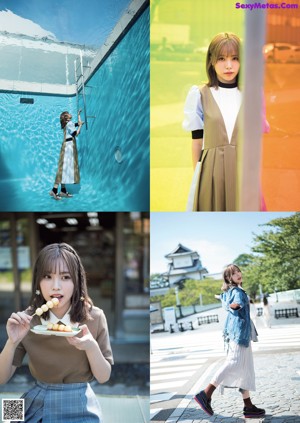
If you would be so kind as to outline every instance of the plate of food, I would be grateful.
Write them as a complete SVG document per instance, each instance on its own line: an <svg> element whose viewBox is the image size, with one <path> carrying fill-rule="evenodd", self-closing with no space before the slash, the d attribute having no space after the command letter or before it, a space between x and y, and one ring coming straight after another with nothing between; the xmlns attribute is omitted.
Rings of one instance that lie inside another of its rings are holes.
<svg viewBox="0 0 300 423"><path fill-rule="evenodd" d="M72 337L78 334L81 330L80 328L72 327L68 325L60 324L56 324L48 323L48 325L37 325L32 328L31 331L36 334L41 335L50 335L68 337Z"/></svg>
<svg viewBox="0 0 300 423"><path fill-rule="evenodd" d="M57 324L49 323L46 325L37 325L32 328L31 331L36 334L43 335L51 335L69 337L75 336L77 334L82 330L76 327L72 327L69 325L55 323ZM38 307L33 315L40 316L48 310L58 306L59 302L58 298L54 298L43 305L39 308Z"/></svg>

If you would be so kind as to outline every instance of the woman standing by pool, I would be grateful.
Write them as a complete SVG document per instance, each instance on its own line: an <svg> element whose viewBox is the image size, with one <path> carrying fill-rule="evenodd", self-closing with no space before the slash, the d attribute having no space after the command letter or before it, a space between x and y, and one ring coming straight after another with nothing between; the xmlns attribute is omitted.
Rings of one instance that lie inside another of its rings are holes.
<svg viewBox="0 0 300 423"><path fill-rule="evenodd" d="M80 115L81 109L78 112L78 123L74 124L71 120L72 116L68 111L61 113L60 118L61 127L64 132L64 136L63 143L61 148L57 172L54 185L49 194L56 200L60 200L63 197L72 197L72 195L67 192L65 184L78 184L80 181L80 176L78 162L78 156L76 142L76 138L80 133L81 128L84 123L81 119ZM61 183L61 190L58 195L58 187Z"/></svg>

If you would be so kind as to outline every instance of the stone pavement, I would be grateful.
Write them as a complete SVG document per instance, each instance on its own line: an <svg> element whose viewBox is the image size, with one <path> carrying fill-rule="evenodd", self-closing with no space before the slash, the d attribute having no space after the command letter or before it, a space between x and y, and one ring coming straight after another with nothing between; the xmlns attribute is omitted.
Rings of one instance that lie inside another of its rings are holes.
<svg viewBox="0 0 300 423"><path fill-rule="evenodd" d="M165 423L244 423L247 421L254 423L300 423L300 352L295 352L259 354L254 355L254 360L256 375L256 391L251 396L253 403L259 407L265 408L266 412L266 416L259 419L245 419L242 414L243 408L243 402L241 396L237 390L233 389L225 389L223 396L218 389L214 394L212 402L212 406L215 414L211 417L207 416L193 399L194 394L202 389L206 386L221 361L217 358L214 365L209 367L201 379L197 382Z"/></svg>
<svg viewBox="0 0 300 423"><path fill-rule="evenodd" d="M160 403L157 407L162 407L169 417L164 417L161 411L152 420L158 423L256 423L300 423L300 345L298 333L300 334L300 319L295 318L287 319L272 319L272 329L266 329L262 318L257 318L256 325L260 334L258 345L252 344L256 379L256 391L251 393L251 398L254 404L266 410L266 414L263 418L247 419L243 418L243 401L240 393L235 389L225 389L223 396L217 388L213 396L212 405L215 414L211 417L205 414L199 406L193 399L194 395L204 388L210 381L213 375L223 361L222 357L212 354L207 362L196 375L191 378L191 383L185 391L179 389L175 398L180 398L180 402L173 400ZM219 314L220 322L209 325L204 325L194 331L189 330L182 333L158 333L151 336L152 354L160 354L164 357L175 355L191 354L202 350L205 356L205 344L199 347L199 339L204 339L208 333L213 333L219 338L223 325L223 312L221 308L204 314ZM290 334L294 331L294 335Z"/></svg>

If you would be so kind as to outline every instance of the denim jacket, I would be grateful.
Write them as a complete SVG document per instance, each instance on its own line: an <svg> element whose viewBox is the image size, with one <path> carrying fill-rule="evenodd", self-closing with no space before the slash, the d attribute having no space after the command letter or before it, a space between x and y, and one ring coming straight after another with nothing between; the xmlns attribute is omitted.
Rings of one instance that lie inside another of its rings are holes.
<svg viewBox="0 0 300 423"><path fill-rule="evenodd" d="M224 331L224 335L225 339L228 338L238 344L248 347L250 342L251 336L250 311L249 301L248 297L246 293L242 288L238 287L233 287L226 292L221 295L222 302L223 306L226 310L228 312L225 324ZM229 305L233 303L236 303L240 305L241 309L235 310L231 309Z"/></svg>

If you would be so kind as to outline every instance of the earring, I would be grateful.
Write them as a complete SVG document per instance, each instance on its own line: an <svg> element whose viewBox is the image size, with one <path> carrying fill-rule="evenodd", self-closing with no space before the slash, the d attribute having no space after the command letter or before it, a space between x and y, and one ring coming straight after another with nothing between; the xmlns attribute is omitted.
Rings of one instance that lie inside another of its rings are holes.
<svg viewBox="0 0 300 423"><path fill-rule="evenodd" d="M40 295L41 294L40 290L37 289L35 292L36 295Z"/></svg>
<svg viewBox="0 0 300 423"><path fill-rule="evenodd" d="M80 298L80 301L84 301L85 299L82 295Z"/></svg>

